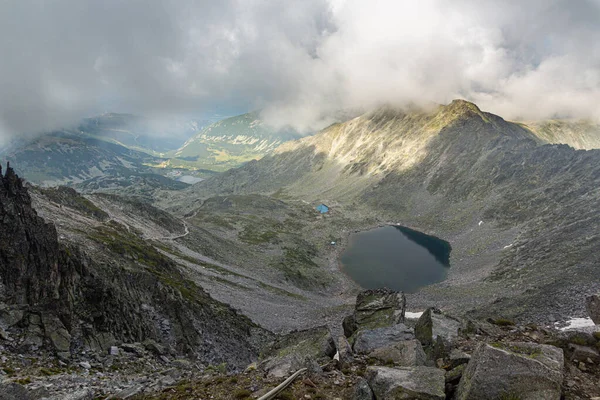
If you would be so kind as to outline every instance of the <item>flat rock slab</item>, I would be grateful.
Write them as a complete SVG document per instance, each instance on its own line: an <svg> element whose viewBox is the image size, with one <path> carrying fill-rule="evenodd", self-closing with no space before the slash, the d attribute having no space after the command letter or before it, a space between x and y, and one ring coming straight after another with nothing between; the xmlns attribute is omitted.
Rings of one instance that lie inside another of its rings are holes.
<svg viewBox="0 0 600 400"><path fill-rule="evenodd" d="M495 346L484 344L479 345L469 362L460 382L456 398L460 400L479 400L509 398L517 398L521 400L559 400L561 396L561 385L563 378L564 355L562 349L553 346L530 343L512 342L514 343L500 343Z"/></svg>
<svg viewBox="0 0 600 400"><path fill-rule="evenodd" d="M378 367L368 367L366 375L371 388L377 400L394 400L398 399L415 400L445 400L445 374L443 370L435 368L419 366L419 367L400 368Z"/></svg>
<svg viewBox="0 0 600 400"><path fill-rule="evenodd" d="M388 347L402 341L411 340L415 339L414 330L403 324L397 324L392 326L366 330L361 330L356 334L353 348L355 353L366 355L376 350L376 349Z"/></svg>

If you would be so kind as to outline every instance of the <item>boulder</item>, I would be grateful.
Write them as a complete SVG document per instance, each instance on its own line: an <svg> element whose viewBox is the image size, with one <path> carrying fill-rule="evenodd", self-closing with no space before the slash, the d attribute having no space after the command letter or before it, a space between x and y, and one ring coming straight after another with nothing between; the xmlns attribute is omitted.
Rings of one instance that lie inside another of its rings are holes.
<svg viewBox="0 0 600 400"><path fill-rule="evenodd" d="M424 346L428 346L434 344L437 338L441 338L446 345L453 343L458 337L461 326L461 321L449 316L438 309L432 308L428 308L420 317L415 326L415 333L416 337Z"/></svg>
<svg viewBox="0 0 600 400"><path fill-rule="evenodd" d="M421 316L418 320L415 326L415 335L418 340L425 346L430 346L433 342L433 322L431 314L431 308L428 308Z"/></svg>
<svg viewBox="0 0 600 400"><path fill-rule="evenodd" d="M295 331L279 337L272 343L263 350L263 354L259 367L265 371L271 376L283 376L300 368L312 363L313 360L332 359L336 352L335 344L327 326L321 326L315 328L299 331Z"/></svg>
<svg viewBox="0 0 600 400"><path fill-rule="evenodd" d="M121 345L121 347L124 351L128 353L132 353L138 355L143 355L144 353L144 347L139 343L125 343Z"/></svg>
<svg viewBox="0 0 600 400"><path fill-rule="evenodd" d="M49 338L56 352L60 354L69 353L70 349L71 336L58 317L48 313L44 313L41 318L46 336Z"/></svg>
<svg viewBox="0 0 600 400"><path fill-rule="evenodd" d="M155 341L151 339L146 339L142 344L146 350L147 350L157 355L161 355L165 354L165 347L159 344Z"/></svg>
<svg viewBox="0 0 600 400"><path fill-rule="evenodd" d="M471 357L470 355L458 349L452 349L450 353L449 358L450 368L454 368L460 365L468 363Z"/></svg>
<svg viewBox="0 0 600 400"><path fill-rule="evenodd" d="M510 396L523 400L545 400L560 399L563 376L564 355L562 350L554 346L531 343L511 342L513 343L501 343L494 346L482 343L477 348L470 360L462 376L457 392L456 399L461 400L474 400L497 399Z"/></svg>
<svg viewBox="0 0 600 400"><path fill-rule="evenodd" d="M418 366L420 367L399 368L377 367L368 367L366 375L370 386L374 394L376 399L388 400L403 399L434 400L443 400L446 398L445 393L445 386L444 371L436 368Z"/></svg>
<svg viewBox="0 0 600 400"><path fill-rule="evenodd" d="M372 391L365 378L359 378L358 379L354 387L354 391L353 395L352 400L374 400L374 396Z"/></svg>
<svg viewBox="0 0 600 400"><path fill-rule="evenodd" d="M600 362L600 355L599 351L594 348L586 346L583 346L571 343L569 344L570 360L573 361L577 360L578 361L585 361L589 359L592 363L599 364Z"/></svg>
<svg viewBox="0 0 600 400"><path fill-rule="evenodd" d="M385 288L381 289L367 290L360 293L357 297L354 315L354 322L357 329L366 328L373 328L394 325L404 321L405 310L406 306L406 299L404 293Z"/></svg>
<svg viewBox="0 0 600 400"><path fill-rule="evenodd" d="M589 315L592 320L596 325L600 324L600 297L597 295L593 295L586 298L586 308Z"/></svg>
<svg viewBox="0 0 600 400"><path fill-rule="evenodd" d="M369 353L368 356L379 361L384 364L393 363L396 365L405 367L416 366L422 366L426 364L426 355L419 340L414 339L395 343L389 346L378 348Z"/></svg>
<svg viewBox="0 0 600 400"><path fill-rule="evenodd" d="M387 347L402 341L415 339L414 330L401 323L392 326L365 330L361 330L356 334L353 347L355 353L366 355L377 349Z"/></svg>

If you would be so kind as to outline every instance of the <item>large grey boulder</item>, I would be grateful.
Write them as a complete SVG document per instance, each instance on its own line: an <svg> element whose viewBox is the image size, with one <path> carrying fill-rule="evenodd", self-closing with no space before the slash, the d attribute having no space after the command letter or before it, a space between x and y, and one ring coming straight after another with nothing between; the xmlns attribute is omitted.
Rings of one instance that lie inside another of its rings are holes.
<svg viewBox="0 0 600 400"><path fill-rule="evenodd" d="M280 377L285 376L303 367L309 367L317 360L333 358L336 352L335 343L326 325L305 330L292 332L286 335L279 336L276 340L263 350L263 354L259 367L273 377Z"/></svg>
<svg viewBox="0 0 600 400"><path fill-rule="evenodd" d="M425 346L434 344L439 337L445 344L453 343L458 337L461 326L461 322L454 318L445 314L438 309L432 308L428 308L420 317L415 326L415 334L417 339Z"/></svg>
<svg viewBox="0 0 600 400"><path fill-rule="evenodd" d="M360 293L357 297L354 313L346 318L343 322L344 334L348 337L352 336L357 330L364 329L371 329L379 327L391 326L404 321L406 305L406 299L404 293L385 288L380 289L366 290Z"/></svg>
<svg viewBox="0 0 600 400"><path fill-rule="evenodd" d="M445 384L444 371L440 369L420 366L420 367L399 368L377 367L368 367L366 375L370 386L377 400L413 399L420 400L441 400L445 399Z"/></svg>
<svg viewBox="0 0 600 400"><path fill-rule="evenodd" d="M600 297L597 295L593 295L586 298L586 308L590 317L595 324L600 324Z"/></svg>
<svg viewBox="0 0 600 400"><path fill-rule="evenodd" d="M461 379L457 393L456 400L479 400L509 398L517 398L521 400L559 400L561 396L561 385L563 378L564 355L562 349L553 346L530 343L513 342L500 344L496 346L481 343L473 354Z"/></svg>
<svg viewBox="0 0 600 400"><path fill-rule="evenodd" d="M366 355L379 348L387 347L402 341L415 339L414 330L401 323L392 326L365 330L361 330L356 334L353 347L355 353Z"/></svg>
<svg viewBox="0 0 600 400"><path fill-rule="evenodd" d="M418 319L414 329L416 338L425 346L430 346L433 342L433 321L431 315L432 308L428 308L428 309L424 311L420 318Z"/></svg>

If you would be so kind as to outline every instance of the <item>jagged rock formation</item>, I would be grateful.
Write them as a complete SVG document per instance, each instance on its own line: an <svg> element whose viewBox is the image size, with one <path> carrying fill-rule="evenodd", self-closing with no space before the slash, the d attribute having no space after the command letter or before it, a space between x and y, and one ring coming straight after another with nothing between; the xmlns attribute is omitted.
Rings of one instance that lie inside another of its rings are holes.
<svg viewBox="0 0 600 400"><path fill-rule="evenodd" d="M270 334L229 307L214 300L199 287L183 278L173 263L166 258L155 256L152 260L153 268L125 269L117 263L109 265L95 262L77 248L70 248L60 244L54 226L45 222L32 208L29 193L12 168L8 167L6 173L0 180L0 253L1 301L0 325L5 336L18 338L12 344L35 349L47 343L63 358L68 359L71 353L85 349L105 354L111 345L152 339L167 349L167 353L184 355L208 363L226 362L233 368L245 365L257 357L260 344ZM101 213L96 218L106 218Z"/></svg>

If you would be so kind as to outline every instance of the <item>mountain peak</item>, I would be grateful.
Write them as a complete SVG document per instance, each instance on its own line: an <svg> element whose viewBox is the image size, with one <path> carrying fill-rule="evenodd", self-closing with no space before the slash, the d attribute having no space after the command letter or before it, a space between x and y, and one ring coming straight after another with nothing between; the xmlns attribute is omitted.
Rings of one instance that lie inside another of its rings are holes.
<svg viewBox="0 0 600 400"><path fill-rule="evenodd" d="M471 102L461 99L455 99L449 104L442 107L443 111L447 113L451 113L451 114L456 116L477 114L478 115L483 116L483 113L477 105Z"/></svg>

